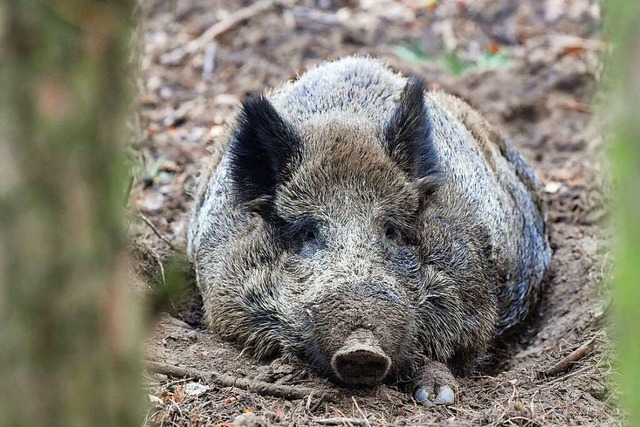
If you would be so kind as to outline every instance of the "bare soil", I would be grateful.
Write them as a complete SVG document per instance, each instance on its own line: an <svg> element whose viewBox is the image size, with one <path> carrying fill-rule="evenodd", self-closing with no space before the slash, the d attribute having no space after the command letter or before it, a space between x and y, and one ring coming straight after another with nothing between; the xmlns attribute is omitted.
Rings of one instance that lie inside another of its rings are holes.
<svg viewBox="0 0 640 427"><path fill-rule="evenodd" d="M147 359L172 366L198 369L185 379L156 373L148 375L150 401L148 425L231 425L253 426L274 425L620 425L624 417L617 408L606 320L610 257L608 248L606 172L593 92L601 71L600 58L608 46L600 39L600 2L587 0L366 1L338 0L255 2L232 0L153 0L148 4L142 33L140 91L142 136L131 147L136 160L130 207L136 219L130 227L136 246L159 266L170 252L183 247L194 178L220 137L224 125L246 93L273 87L326 60L354 54L380 57L402 73L423 75L431 88L443 88L466 99L511 138L536 169L544 189L553 254L551 273L538 312L517 336L498 344L479 364L476 375L461 380L460 400L452 407L424 407L391 385L369 390L340 389L303 366L286 365L279 360L258 362L247 352L226 343L200 325L197 303L186 309L174 307L173 316L163 316L148 343ZM231 378L311 389L313 393L302 399L278 398L207 378L207 370ZM550 376L540 375L587 342L586 353ZM232 22L215 39L205 40L192 50L187 46L213 25ZM246 20L232 21L238 12L259 2L263 9Z"/></svg>

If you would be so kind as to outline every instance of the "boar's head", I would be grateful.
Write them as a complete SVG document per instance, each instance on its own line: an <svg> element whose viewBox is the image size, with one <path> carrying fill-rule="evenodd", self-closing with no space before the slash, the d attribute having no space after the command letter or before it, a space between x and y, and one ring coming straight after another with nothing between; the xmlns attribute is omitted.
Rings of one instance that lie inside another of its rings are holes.
<svg viewBox="0 0 640 427"><path fill-rule="evenodd" d="M234 195L239 205L263 218L265 238L278 254L268 261L273 267L264 276L262 285L243 297L248 320L244 337L263 354L278 350L303 359L334 380L348 384L367 385L408 377L424 357L445 362L458 358L464 363L483 346L492 329L495 313L490 279L487 275L487 240L480 227L468 227L468 211L462 206L459 210L443 209L440 200L456 198L447 191L446 174L440 172L421 80L409 79L393 111L381 112L381 124L356 115L328 113L294 124L281 115L264 96L250 96L244 101L229 150Z"/></svg>

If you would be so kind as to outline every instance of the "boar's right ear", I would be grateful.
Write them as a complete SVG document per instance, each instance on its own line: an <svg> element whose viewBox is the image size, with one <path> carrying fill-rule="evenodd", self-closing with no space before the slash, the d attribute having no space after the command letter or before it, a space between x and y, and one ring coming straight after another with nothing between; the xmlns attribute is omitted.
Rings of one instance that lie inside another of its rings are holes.
<svg viewBox="0 0 640 427"><path fill-rule="evenodd" d="M230 170L236 196L240 203L249 203L255 210L262 211L268 208L275 195L277 185L287 179L290 175L294 159L299 154L300 138L293 126L282 118L272 105L264 96L251 94L243 102L239 117L238 124L233 134L230 146Z"/></svg>

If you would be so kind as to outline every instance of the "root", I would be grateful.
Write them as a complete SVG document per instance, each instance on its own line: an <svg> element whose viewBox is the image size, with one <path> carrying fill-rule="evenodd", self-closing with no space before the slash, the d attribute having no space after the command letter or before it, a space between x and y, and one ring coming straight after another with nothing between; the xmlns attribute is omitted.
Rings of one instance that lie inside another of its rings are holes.
<svg viewBox="0 0 640 427"><path fill-rule="evenodd" d="M596 337L595 336L572 352L560 361L547 370L539 372L537 376L539 378L546 378L556 376L567 371L573 367L573 365L583 358L590 354L593 349Z"/></svg>
<svg viewBox="0 0 640 427"><path fill-rule="evenodd" d="M369 421L365 419L354 418L340 417L335 417L333 418L321 418L313 419L313 422L320 424L327 425L345 425L364 426L369 425Z"/></svg>
<svg viewBox="0 0 640 427"><path fill-rule="evenodd" d="M214 371L202 371L191 368L185 368L149 361L147 365L150 371L174 377L187 377L215 384L224 387L233 387L263 395L278 397L292 400L299 399L303 399L312 394L316 390L306 387L275 384L243 378L239 378ZM326 400L336 401L336 396L328 393L322 396Z"/></svg>

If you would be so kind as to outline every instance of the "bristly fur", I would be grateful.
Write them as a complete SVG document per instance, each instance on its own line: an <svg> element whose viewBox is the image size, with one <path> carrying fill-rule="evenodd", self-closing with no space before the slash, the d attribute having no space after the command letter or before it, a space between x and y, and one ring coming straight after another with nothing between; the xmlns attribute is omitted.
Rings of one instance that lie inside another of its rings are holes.
<svg viewBox="0 0 640 427"><path fill-rule="evenodd" d="M323 65L286 84L268 97L252 96L246 99L227 139L229 146L214 170L200 184L189 231L189 255L195 267L208 325L222 336L252 349L257 358L277 353L306 361L324 374L333 378L331 358L356 328L369 329L392 362L387 381L407 379L428 360L443 362L460 375L469 373L477 354L483 351L494 336L517 326L535 307L541 283L549 267L550 254L539 196L540 187L529 165L481 116L460 99L438 92L425 92L421 79L404 79L374 60L349 57Z"/></svg>

